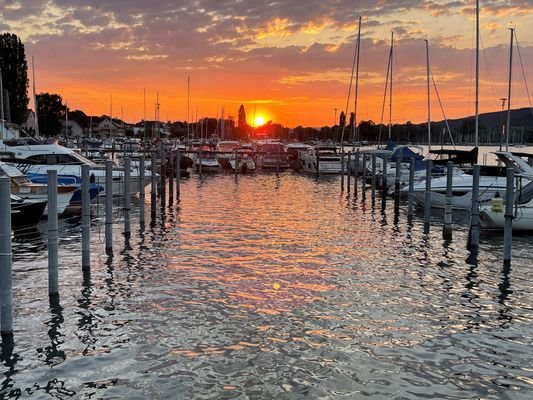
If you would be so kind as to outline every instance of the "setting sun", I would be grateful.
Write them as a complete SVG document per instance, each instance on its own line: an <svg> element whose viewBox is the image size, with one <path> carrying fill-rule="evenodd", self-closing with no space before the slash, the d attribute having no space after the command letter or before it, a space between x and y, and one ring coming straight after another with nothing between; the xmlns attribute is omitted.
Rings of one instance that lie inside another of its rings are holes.
<svg viewBox="0 0 533 400"><path fill-rule="evenodd" d="M264 116L260 115L255 116L254 125L257 127L261 126L265 124L265 120Z"/></svg>

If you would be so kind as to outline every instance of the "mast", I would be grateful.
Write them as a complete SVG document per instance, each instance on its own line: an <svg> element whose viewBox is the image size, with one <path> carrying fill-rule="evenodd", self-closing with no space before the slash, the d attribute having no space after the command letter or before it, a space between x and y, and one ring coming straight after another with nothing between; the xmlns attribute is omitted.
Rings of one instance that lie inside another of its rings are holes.
<svg viewBox="0 0 533 400"><path fill-rule="evenodd" d="M475 147L478 147L479 143L478 141L479 131L479 0L476 0L476 52L475 50L476 58L476 63L475 86L476 84L475 93Z"/></svg>
<svg viewBox="0 0 533 400"><path fill-rule="evenodd" d="M360 15L359 19L358 26L357 47L356 60L356 71L355 88L354 111L354 134L352 137L352 144L354 140L359 141L357 126L357 108L358 92L359 70L360 49L361 27L361 21L362 19Z"/></svg>
<svg viewBox="0 0 533 400"><path fill-rule="evenodd" d="M187 79L187 138L190 142L190 121L189 123L190 115L190 76L188 76Z"/></svg>
<svg viewBox="0 0 533 400"><path fill-rule="evenodd" d="M429 40L425 39L426 48L427 80L427 104L428 126L428 151L432 150L431 149L431 117L430 110L431 112L430 91L430 75L429 52L429 46L428 41Z"/></svg>
<svg viewBox="0 0 533 400"><path fill-rule="evenodd" d="M391 38L390 59L390 75L389 104L389 119L388 134L389 140L391 140L392 126L392 105L393 105L392 101L393 95L393 52L394 36L394 32L391 32Z"/></svg>
<svg viewBox="0 0 533 400"><path fill-rule="evenodd" d="M69 102L65 101L65 138L68 138L69 134L68 136L68 103Z"/></svg>
<svg viewBox="0 0 533 400"><path fill-rule="evenodd" d="M35 128L35 136L39 138L39 127L38 123L37 106L36 93L35 76L34 57L32 54L32 84L33 94L34 108Z"/></svg>
<svg viewBox="0 0 533 400"><path fill-rule="evenodd" d="M112 136L112 127L113 123L112 112L112 93L110 96L110 117L109 134L111 138Z"/></svg>
<svg viewBox="0 0 533 400"><path fill-rule="evenodd" d="M511 32L510 45L509 73L508 82L508 86L507 109L507 114L506 133L505 138L506 136L506 151L508 151L509 144L510 126L511 99L512 77L512 70L513 50L514 28L509 28Z"/></svg>
<svg viewBox="0 0 533 400"><path fill-rule="evenodd" d="M144 94L143 99L143 142L145 141L146 137L146 87L144 87L143 94Z"/></svg>

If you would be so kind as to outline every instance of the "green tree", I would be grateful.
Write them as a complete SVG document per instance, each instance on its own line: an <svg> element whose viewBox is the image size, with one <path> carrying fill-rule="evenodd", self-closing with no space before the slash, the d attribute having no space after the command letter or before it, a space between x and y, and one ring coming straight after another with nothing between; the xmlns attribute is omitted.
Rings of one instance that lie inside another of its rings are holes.
<svg viewBox="0 0 533 400"><path fill-rule="evenodd" d="M37 95L37 105L38 121L41 134L45 136L55 136L61 134L62 126L61 122L65 115L65 105L63 105L61 96L57 94L42 93Z"/></svg>
<svg viewBox="0 0 533 400"><path fill-rule="evenodd" d="M2 74L4 93L8 93L11 122L18 124L23 122L29 101L28 96L28 91L27 64L25 54L24 46L18 37L15 34L5 33L0 35L0 66ZM7 108L7 103L4 107Z"/></svg>

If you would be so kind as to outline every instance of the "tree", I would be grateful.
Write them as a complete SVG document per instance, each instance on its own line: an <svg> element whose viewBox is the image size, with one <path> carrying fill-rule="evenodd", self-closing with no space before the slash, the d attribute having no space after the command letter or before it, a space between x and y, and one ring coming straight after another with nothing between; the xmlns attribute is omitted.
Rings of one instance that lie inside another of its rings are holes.
<svg viewBox="0 0 533 400"><path fill-rule="evenodd" d="M344 127L346 124L346 116L343 110L340 115L339 121L339 125L340 127Z"/></svg>
<svg viewBox="0 0 533 400"><path fill-rule="evenodd" d="M247 124L246 119L246 115L245 110L243 105L241 104L238 111L238 128L245 129Z"/></svg>
<svg viewBox="0 0 533 400"><path fill-rule="evenodd" d="M6 33L0 35L0 66L2 74L4 97L9 99L9 104L5 104L5 109L9 106L11 122L22 125L29 102L28 95L28 88L27 67L24 46L20 40L15 34ZM7 92L8 96L4 96Z"/></svg>
<svg viewBox="0 0 533 400"><path fill-rule="evenodd" d="M55 136L60 134L62 127L61 121L65 114L65 105L63 105L61 96L57 94L43 93L37 95L37 106L38 122L41 134L45 136Z"/></svg>

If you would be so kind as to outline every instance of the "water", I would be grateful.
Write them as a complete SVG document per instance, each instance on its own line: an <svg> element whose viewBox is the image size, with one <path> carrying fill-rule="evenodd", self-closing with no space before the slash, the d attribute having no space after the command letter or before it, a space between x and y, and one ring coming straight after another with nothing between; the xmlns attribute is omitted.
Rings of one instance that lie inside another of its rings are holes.
<svg viewBox="0 0 533 400"><path fill-rule="evenodd" d="M382 211L381 201L364 200L340 193L339 177L317 179L287 172L279 174L193 176L182 182L182 202L157 209L157 218L151 221L147 194L147 227L141 233L138 224L138 204L133 208L131 240L123 238L121 214L116 214L114 258L104 253L103 207L95 207L92 235L92 270L90 276L82 276L80 230L76 220L63 221L60 231L60 303L50 305L47 293L46 226L40 226L26 237L14 238L14 347L2 344L0 397L5 398L39 398L300 399L357 398L526 399L533 398L533 321L532 235L515 236L511 269L503 269L502 235L483 234L476 263L465 248L467 234L466 215L456 215L453 241L442 240L441 215L435 214L431 231L424 235L421 213L409 225L404 204L396 214L391 200Z"/></svg>

